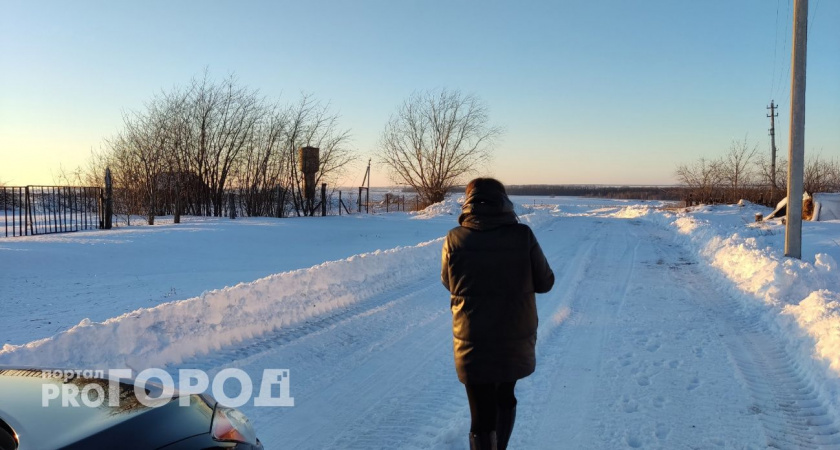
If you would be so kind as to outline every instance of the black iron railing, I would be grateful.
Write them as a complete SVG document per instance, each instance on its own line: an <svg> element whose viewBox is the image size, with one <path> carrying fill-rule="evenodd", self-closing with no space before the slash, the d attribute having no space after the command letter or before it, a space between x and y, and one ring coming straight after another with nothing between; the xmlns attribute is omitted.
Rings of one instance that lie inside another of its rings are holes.
<svg viewBox="0 0 840 450"><path fill-rule="evenodd" d="M98 187L52 186L26 186L24 187L0 187L0 217L3 221L2 229L6 237L38 235L96 229L101 228L102 198L102 189Z"/></svg>

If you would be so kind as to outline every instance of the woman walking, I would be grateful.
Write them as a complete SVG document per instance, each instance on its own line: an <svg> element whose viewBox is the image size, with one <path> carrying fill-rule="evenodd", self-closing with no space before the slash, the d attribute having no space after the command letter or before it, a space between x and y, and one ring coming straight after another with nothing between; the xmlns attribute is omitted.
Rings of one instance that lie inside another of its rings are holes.
<svg viewBox="0 0 840 450"><path fill-rule="evenodd" d="M455 367L459 379L465 386L471 412L470 449L505 449L513 429L517 402L514 391L516 381L533 373L536 364L535 351L538 321L534 294L548 292L554 284L554 275L531 229L526 225L519 223L502 183L492 178L476 178L467 185L462 213L458 219L460 226L449 231L442 250L442 282L451 294L451 308L453 324Z"/></svg>

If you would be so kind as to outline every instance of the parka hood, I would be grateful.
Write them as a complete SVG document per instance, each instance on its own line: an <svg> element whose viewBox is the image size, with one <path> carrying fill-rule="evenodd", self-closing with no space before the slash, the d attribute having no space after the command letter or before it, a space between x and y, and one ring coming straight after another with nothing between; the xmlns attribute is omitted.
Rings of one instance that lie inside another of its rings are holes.
<svg viewBox="0 0 840 450"><path fill-rule="evenodd" d="M458 221L461 226L472 229L479 230L487 230L497 228L501 226L518 223L518 219L514 211L514 206L508 197L504 192L497 190L474 188L466 199L462 208L462 213L459 217Z"/></svg>

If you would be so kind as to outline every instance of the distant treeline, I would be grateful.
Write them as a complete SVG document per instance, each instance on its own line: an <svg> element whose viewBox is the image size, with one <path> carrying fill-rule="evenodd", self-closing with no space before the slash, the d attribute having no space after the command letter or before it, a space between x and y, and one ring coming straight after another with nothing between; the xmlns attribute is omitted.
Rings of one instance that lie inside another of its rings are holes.
<svg viewBox="0 0 840 450"><path fill-rule="evenodd" d="M593 185L510 185L506 187L508 195L546 196L569 196L637 200L655 200L676 201L683 200L685 195L685 189L678 186L615 186ZM465 187L457 187L456 191L463 192Z"/></svg>

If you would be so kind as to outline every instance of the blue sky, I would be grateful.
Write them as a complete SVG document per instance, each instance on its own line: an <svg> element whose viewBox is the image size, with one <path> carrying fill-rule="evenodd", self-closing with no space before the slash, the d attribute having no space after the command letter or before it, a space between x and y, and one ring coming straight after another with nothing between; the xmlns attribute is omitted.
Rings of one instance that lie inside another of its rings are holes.
<svg viewBox="0 0 840 450"><path fill-rule="evenodd" d="M777 145L783 155L788 149L789 81L792 0L497 1L214 1L0 1L0 181L16 185L52 183L60 167L72 170L121 128L121 112L139 108L158 91L185 84L208 68L216 79L235 72L241 84L292 102L303 92L311 93L341 114L341 127L350 129L360 161L346 184L361 182L363 160L375 155L380 133L399 104L414 91L447 87L475 94L486 102L493 123L506 129L485 172L511 184L542 183L671 184L676 165L723 154L734 139L745 139L769 154L767 106L772 98L782 107L777 122ZM840 26L840 0L810 0L806 130L806 155L818 153L827 158L840 158ZM385 167L374 166L373 184L390 184Z"/></svg>

